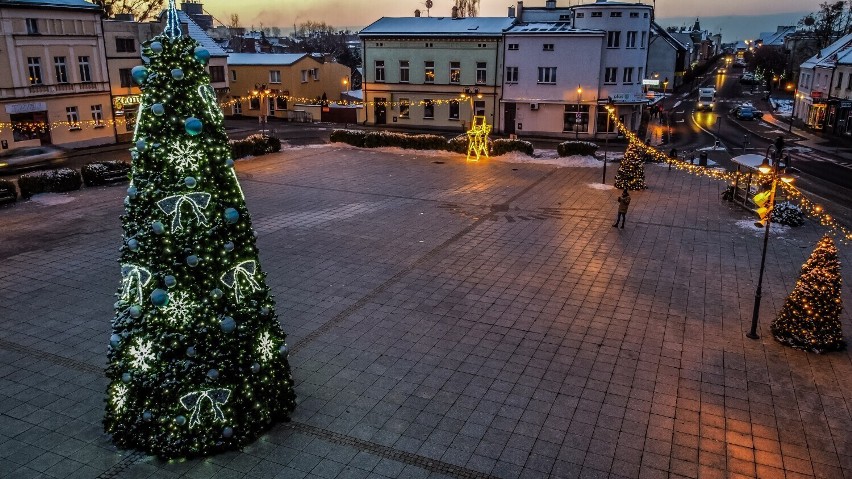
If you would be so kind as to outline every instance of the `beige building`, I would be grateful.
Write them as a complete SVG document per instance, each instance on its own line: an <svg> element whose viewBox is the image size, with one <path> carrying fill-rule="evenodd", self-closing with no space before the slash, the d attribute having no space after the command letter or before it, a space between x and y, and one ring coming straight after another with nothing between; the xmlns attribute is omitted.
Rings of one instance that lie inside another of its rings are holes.
<svg viewBox="0 0 852 479"><path fill-rule="evenodd" d="M141 91L132 79L131 72L132 68L143 63L140 56L141 44L162 33L165 25L159 22L134 22L132 16L120 16L103 22L107 63L109 72L112 107L116 120L116 133L120 141L129 141L132 137L137 113L141 99ZM212 85L221 99L226 96L228 89L228 78L226 74L227 62L227 54L182 10L179 14L183 34L193 38L209 51L211 55L208 65Z"/></svg>
<svg viewBox="0 0 852 479"><path fill-rule="evenodd" d="M230 90L229 106L225 110L225 115L261 117L261 111L271 118L289 118L296 119L298 114L296 104L311 103L324 97L329 101L340 100L341 92L348 89L350 70L347 66L332 62L323 63L306 54L273 54L231 53L228 59ZM261 91L269 91L268 96L255 93Z"/></svg>
<svg viewBox="0 0 852 479"><path fill-rule="evenodd" d="M0 127L0 148L7 149L48 144L77 147L114 143L115 139L110 104L110 96L101 23L101 10L97 5L80 0L41 0L37 2L22 0L7 0L0 3Z"/></svg>

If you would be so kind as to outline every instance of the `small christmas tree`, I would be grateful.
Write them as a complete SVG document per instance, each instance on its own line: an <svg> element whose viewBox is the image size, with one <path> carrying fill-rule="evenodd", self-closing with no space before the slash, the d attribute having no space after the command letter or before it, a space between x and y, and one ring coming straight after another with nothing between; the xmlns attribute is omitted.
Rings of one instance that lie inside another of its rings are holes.
<svg viewBox="0 0 852 479"><path fill-rule="evenodd" d="M143 90L132 152L132 181L125 200L126 212L122 219L125 237L121 252L121 282L110 341L105 429L119 446L139 449L168 458L198 455L236 448L254 440L277 420L286 420L296 404L284 336L274 311L274 303L261 270L252 225L234 169L221 112L205 66L210 54L190 38L182 37L174 0L170 0L166 31L143 45L142 51L147 65L133 68L132 74Z"/></svg>
<svg viewBox="0 0 852 479"><path fill-rule="evenodd" d="M820 241L810 257L804 265L799 279L794 289L788 297L779 315L771 324L771 330L775 338L783 344L799 349L821 353L843 349L845 345L840 317L842 309L840 265L837 249L831 237L825 236Z"/></svg>
<svg viewBox="0 0 852 479"><path fill-rule="evenodd" d="M643 155L638 144L631 142L626 151L615 176L615 187L618 189L639 190L646 189Z"/></svg>

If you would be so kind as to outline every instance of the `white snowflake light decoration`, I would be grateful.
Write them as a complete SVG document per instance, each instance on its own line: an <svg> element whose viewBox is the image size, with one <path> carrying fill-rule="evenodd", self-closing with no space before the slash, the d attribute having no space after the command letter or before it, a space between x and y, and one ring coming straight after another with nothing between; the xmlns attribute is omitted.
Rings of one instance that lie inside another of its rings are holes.
<svg viewBox="0 0 852 479"><path fill-rule="evenodd" d="M113 386L113 391L112 402L114 406L116 411L121 411L125 408L127 400L128 387L125 385L120 383Z"/></svg>
<svg viewBox="0 0 852 479"><path fill-rule="evenodd" d="M268 361L272 359L274 354L275 345L273 339L268 331L264 331L260 336L257 350L260 356L263 361Z"/></svg>
<svg viewBox="0 0 852 479"><path fill-rule="evenodd" d="M174 325L186 323L191 319L196 307L196 303L192 302L188 293L183 291L176 294L170 295L170 299L167 305L160 310L166 315L166 319L170 324Z"/></svg>
<svg viewBox="0 0 852 479"><path fill-rule="evenodd" d="M146 372L151 366L148 362L154 360L155 356L152 350L154 344L150 341L145 341L141 339L138 339L135 344L130 347L128 351L132 358L130 362L133 367Z"/></svg>
<svg viewBox="0 0 852 479"><path fill-rule="evenodd" d="M198 145L191 141L187 140L179 140L170 145L170 150L166 154L167 161L173 165L180 173L185 173L196 169L203 158L203 154Z"/></svg>

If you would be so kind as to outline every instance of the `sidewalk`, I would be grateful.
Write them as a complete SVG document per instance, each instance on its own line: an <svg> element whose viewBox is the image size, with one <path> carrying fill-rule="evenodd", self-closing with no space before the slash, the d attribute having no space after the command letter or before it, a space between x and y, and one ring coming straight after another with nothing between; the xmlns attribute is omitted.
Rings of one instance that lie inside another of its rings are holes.
<svg viewBox="0 0 852 479"><path fill-rule="evenodd" d="M763 116L762 120L772 124L801 138L797 145L807 147L838 158L852 162L852 144L847 140L836 138L827 138L817 135L795 126L790 128L789 120L782 120L767 112ZM828 142L832 142L837 146L829 146L824 144Z"/></svg>
<svg viewBox="0 0 852 479"><path fill-rule="evenodd" d="M64 201L27 201L0 211L0 464L0 478L327 478L331 479L654 478L852 478L852 351L819 356L783 347L772 339L767 327L796 282L801 266L823 231L811 221L799 229L773 231L767 253L758 341L747 339L763 240L750 215L719 199L726 184L653 164L645 166L649 190L634 192L625 230L612 228L616 207L612 167L604 187L600 168L556 168L542 163L466 162L463 155L329 146L293 149L236 163L257 236L261 263L289 343L298 404L291 422L279 424L246 449L203 459L167 462L115 448L102 431L107 343L120 274L117 262L124 187L105 187L52 196ZM842 263L850 264L852 249L839 244ZM850 340L852 317L847 307L842 317ZM844 287L843 300L850 305L852 293Z"/></svg>

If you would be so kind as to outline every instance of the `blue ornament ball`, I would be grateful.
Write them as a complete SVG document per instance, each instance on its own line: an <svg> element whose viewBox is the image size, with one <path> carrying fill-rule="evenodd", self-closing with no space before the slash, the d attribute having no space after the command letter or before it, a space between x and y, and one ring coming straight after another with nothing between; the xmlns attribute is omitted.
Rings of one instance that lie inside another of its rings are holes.
<svg viewBox="0 0 852 479"><path fill-rule="evenodd" d="M142 415L143 420L147 422L150 422L153 418L153 414L149 411L144 411Z"/></svg>
<svg viewBox="0 0 852 479"><path fill-rule="evenodd" d="M189 188L194 188L197 184L197 180L193 177L186 177L184 181L185 185Z"/></svg>
<svg viewBox="0 0 852 479"><path fill-rule="evenodd" d="M112 334L110 338L110 344L112 347L116 347L120 344L121 340L121 336L117 334Z"/></svg>
<svg viewBox="0 0 852 479"><path fill-rule="evenodd" d="M128 188L127 193L130 198L135 198L138 192L137 188L134 186L132 186Z"/></svg>
<svg viewBox="0 0 852 479"><path fill-rule="evenodd" d="M207 375L210 379L215 380L219 378L219 374L218 370L214 369L212 369L208 371Z"/></svg>
<svg viewBox="0 0 852 479"><path fill-rule="evenodd" d="M220 327L223 332L228 333L233 332L236 328L236 323L233 318L229 316L224 316L220 322Z"/></svg>
<svg viewBox="0 0 852 479"><path fill-rule="evenodd" d="M184 73L181 68L171 69L171 75L173 79L178 80L182 80L184 77Z"/></svg>
<svg viewBox="0 0 852 479"><path fill-rule="evenodd" d="M156 41L152 42L149 46L152 52L157 53L158 53L162 52L163 48L162 44L160 42Z"/></svg>
<svg viewBox="0 0 852 479"><path fill-rule="evenodd" d="M135 251L139 249L139 242L135 239L131 239L127 241L127 245L128 247L131 251Z"/></svg>
<svg viewBox="0 0 852 479"><path fill-rule="evenodd" d="M225 427L222 432L222 436L225 438L229 438L233 436L233 429L230 427Z"/></svg>
<svg viewBox="0 0 852 479"><path fill-rule="evenodd" d="M285 343L279 347L279 352L282 357L286 357L289 352L289 348L287 344Z"/></svg>
<svg viewBox="0 0 852 479"><path fill-rule="evenodd" d="M226 208L224 212L224 217L227 222L231 224L235 223L239 220L240 214L236 209L232 208Z"/></svg>
<svg viewBox="0 0 852 479"><path fill-rule="evenodd" d="M132 305L128 310L131 317L135 319L141 317L142 313L142 311L141 307L137 305Z"/></svg>
<svg viewBox="0 0 852 479"><path fill-rule="evenodd" d="M234 250L234 243L229 241L224 244L224 249L228 252L230 252Z"/></svg>
<svg viewBox="0 0 852 479"><path fill-rule="evenodd" d="M194 267L198 265L199 261L198 257L195 255L190 255L186 257L186 262L190 267Z"/></svg>
<svg viewBox="0 0 852 479"><path fill-rule="evenodd" d="M182 415L180 415L175 418L175 422L179 425L182 426L186 423L186 417Z"/></svg>
<svg viewBox="0 0 852 479"><path fill-rule="evenodd" d="M260 372L261 368L261 365L258 363L256 362L252 364L251 369L252 373L256 373Z"/></svg>
<svg viewBox="0 0 852 479"><path fill-rule="evenodd" d="M195 357L196 355L196 351L194 347L190 346L191 347L188 347L186 351L186 355L189 357Z"/></svg>
<svg viewBox="0 0 852 479"><path fill-rule="evenodd" d="M163 223L159 221L156 221L152 222L151 227L153 232L158 235L162 235L165 231L165 229Z"/></svg>
<svg viewBox="0 0 852 479"><path fill-rule="evenodd" d="M214 288L211 292L211 296L215 299L219 299L223 296L223 292L222 290L218 288Z"/></svg>
<svg viewBox="0 0 852 479"><path fill-rule="evenodd" d="M270 308L266 306L264 306L260 308L260 313L263 317L267 317L270 313Z"/></svg>
<svg viewBox="0 0 852 479"><path fill-rule="evenodd" d="M130 373L128 372L126 372L122 374L121 381L124 383L130 383L132 379L132 377Z"/></svg>
<svg viewBox="0 0 852 479"><path fill-rule="evenodd" d="M173 275L168 275L164 277L164 282L166 286L170 288L176 285L176 279Z"/></svg>
<svg viewBox="0 0 852 479"><path fill-rule="evenodd" d="M190 117L185 120L185 126L186 132L190 135L194 136L199 134L202 130L203 126L202 121L194 117Z"/></svg>
<svg viewBox="0 0 852 479"><path fill-rule="evenodd" d="M144 152L147 148L147 144L145 140L138 140L135 145L137 150L140 152Z"/></svg>
<svg viewBox="0 0 852 479"><path fill-rule="evenodd" d="M225 166L229 168L233 168L234 164L234 160L232 159L227 159L225 163Z"/></svg>
<svg viewBox="0 0 852 479"><path fill-rule="evenodd" d="M197 60L203 63L207 63L210 57L210 54L208 50L202 47L197 47L194 51L194 55Z"/></svg>
<svg viewBox="0 0 852 479"><path fill-rule="evenodd" d="M147 77L148 75L148 69L141 65L133 67L131 71L131 75L133 79L137 84L142 85Z"/></svg>
<svg viewBox="0 0 852 479"><path fill-rule="evenodd" d="M160 103L156 103L151 106L151 110L154 115L158 116L162 116L165 112L164 106Z"/></svg>
<svg viewBox="0 0 852 479"><path fill-rule="evenodd" d="M163 289L157 288L151 293L150 297L152 304L158 307L162 307L167 305L169 301L169 296L167 292Z"/></svg>

